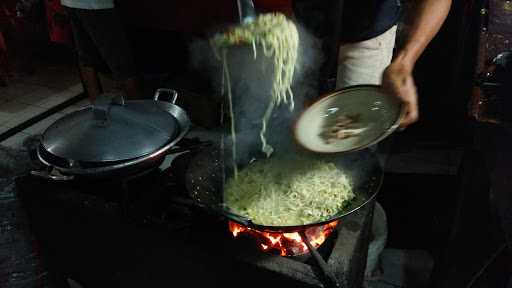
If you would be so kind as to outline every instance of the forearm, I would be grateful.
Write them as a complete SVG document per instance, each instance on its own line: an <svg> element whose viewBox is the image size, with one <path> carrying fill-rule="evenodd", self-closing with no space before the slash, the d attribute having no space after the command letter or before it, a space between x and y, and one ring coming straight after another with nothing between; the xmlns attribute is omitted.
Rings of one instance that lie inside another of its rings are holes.
<svg viewBox="0 0 512 288"><path fill-rule="evenodd" d="M409 33L404 46L397 54L394 61L400 62L411 69L415 66L414 65L427 46L440 29L449 12L452 0L416 0L421 2L417 4L415 13L413 15Z"/></svg>

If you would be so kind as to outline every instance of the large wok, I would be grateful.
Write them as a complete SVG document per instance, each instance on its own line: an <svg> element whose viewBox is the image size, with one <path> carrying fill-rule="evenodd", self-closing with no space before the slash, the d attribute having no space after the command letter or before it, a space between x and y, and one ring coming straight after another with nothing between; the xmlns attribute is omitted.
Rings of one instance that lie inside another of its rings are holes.
<svg viewBox="0 0 512 288"><path fill-rule="evenodd" d="M230 174L223 164L221 149L212 146L201 150L190 161L185 177L185 184L190 195L196 204L210 212L214 213L242 225L259 231L276 232L295 232L302 231L306 228L325 224L350 215L373 201L379 191L383 178L383 171L375 154L368 149L340 156L326 155L316 155L320 159L334 163L340 170L344 171L351 181L356 197L348 207L320 221L296 226L268 226L256 224L249 219L232 211L223 201L223 192L224 174Z"/></svg>
<svg viewBox="0 0 512 288"><path fill-rule="evenodd" d="M92 105L71 113L59 119L47 128L42 137L37 153L39 160L46 166L46 170L31 172L35 175L55 180L69 180L78 177L106 177L135 175L159 166L167 154L180 151L176 146L188 132L190 128L190 121L186 112L175 104L177 97L176 91L169 89L158 89L153 100L138 100L126 101L118 95L103 95ZM170 96L169 102L162 99L163 94Z"/></svg>

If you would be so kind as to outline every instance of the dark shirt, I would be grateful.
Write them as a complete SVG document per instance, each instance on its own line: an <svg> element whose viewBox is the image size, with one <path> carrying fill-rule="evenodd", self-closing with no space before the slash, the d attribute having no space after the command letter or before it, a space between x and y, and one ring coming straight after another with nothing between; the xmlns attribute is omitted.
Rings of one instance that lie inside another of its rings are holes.
<svg viewBox="0 0 512 288"><path fill-rule="evenodd" d="M377 36L386 31L397 23L401 16L401 7L400 0L344 0L344 6L342 18L342 25L340 39L344 42L356 42L366 40ZM318 37L325 37L330 35L334 30L335 17L339 17L339 13L336 11L336 0L293 0L293 4L294 12L299 22L314 33Z"/></svg>

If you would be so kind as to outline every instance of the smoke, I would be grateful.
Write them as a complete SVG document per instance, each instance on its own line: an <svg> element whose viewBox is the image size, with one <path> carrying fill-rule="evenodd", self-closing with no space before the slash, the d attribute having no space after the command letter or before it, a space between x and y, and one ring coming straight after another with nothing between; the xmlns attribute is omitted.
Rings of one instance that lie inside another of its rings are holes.
<svg viewBox="0 0 512 288"><path fill-rule="evenodd" d="M263 115L270 102L272 82L274 74L274 63L272 59L265 57L262 50L258 48L256 60L254 56L252 46L241 46L228 49L228 62L232 91L237 137L237 156L243 164L253 159L262 157L260 135ZM293 144L292 126L296 118L303 109L305 101L313 99L318 96L318 84L320 68L323 59L320 41L309 33L302 27L298 26L299 36L299 51L298 62L296 66L292 88L294 95L295 107L294 111L290 111L288 104L282 104L275 108L267 132L268 143L273 146L276 153L283 151L289 151ZM194 69L206 74L220 97L222 85L222 62L216 58L207 40L200 40L191 44L190 48L191 54L191 65Z"/></svg>

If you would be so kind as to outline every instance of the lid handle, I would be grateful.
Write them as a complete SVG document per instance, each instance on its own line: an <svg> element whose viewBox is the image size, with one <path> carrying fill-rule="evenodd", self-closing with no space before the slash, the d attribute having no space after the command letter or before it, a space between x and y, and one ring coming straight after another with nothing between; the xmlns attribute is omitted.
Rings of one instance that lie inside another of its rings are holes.
<svg viewBox="0 0 512 288"><path fill-rule="evenodd" d="M44 170L36 170L30 171L30 174L37 177L51 180L60 181L66 181L73 180L75 176L71 175L65 175L61 174L58 170L52 167L48 167L48 169Z"/></svg>
<svg viewBox="0 0 512 288"><path fill-rule="evenodd" d="M171 101L169 101L173 104L175 104L176 101L178 96L178 92L175 90L167 88L160 88L155 92L154 99L156 101L166 101L160 99L160 95L163 93L167 93L167 94L171 95Z"/></svg>
<svg viewBox="0 0 512 288"><path fill-rule="evenodd" d="M94 119L103 126L106 126L109 121L110 108L114 105L125 106L125 101L123 96L119 94L100 94L96 99L92 107L93 111Z"/></svg>

